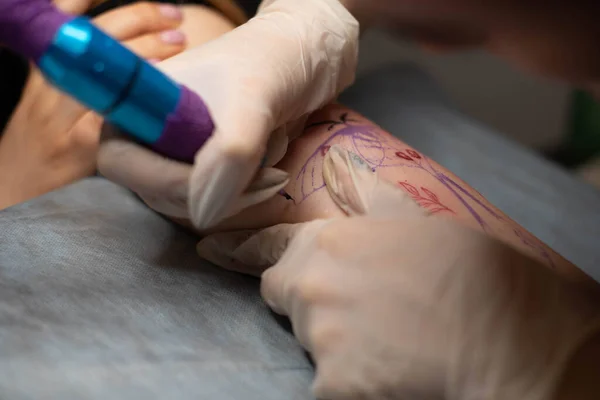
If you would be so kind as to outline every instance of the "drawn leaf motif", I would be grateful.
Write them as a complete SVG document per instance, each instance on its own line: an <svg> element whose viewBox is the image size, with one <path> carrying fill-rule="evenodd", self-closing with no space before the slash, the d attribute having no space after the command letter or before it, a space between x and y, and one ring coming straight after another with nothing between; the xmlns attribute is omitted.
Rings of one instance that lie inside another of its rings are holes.
<svg viewBox="0 0 600 400"><path fill-rule="evenodd" d="M414 150L410 149L407 149L406 151L410 157L416 158L417 159L421 159L421 157L419 153Z"/></svg>
<svg viewBox="0 0 600 400"><path fill-rule="evenodd" d="M398 182L411 196L420 197L418 190L412 185L408 183L404 182Z"/></svg>
<svg viewBox="0 0 600 400"><path fill-rule="evenodd" d="M433 201L437 203L439 203L439 199L438 198L434 193L427 189L423 187L421 187L421 189L426 195L429 198Z"/></svg>
<svg viewBox="0 0 600 400"><path fill-rule="evenodd" d="M399 151L395 153L397 157L401 158L408 161L413 161L413 159L412 158L401 151Z"/></svg>
<svg viewBox="0 0 600 400"><path fill-rule="evenodd" d="M424 198L419 198L417 201L420 206L424 208L427 208L431 206L438 205L440 205L434 202L433 202L428 199Z"/></svg>
<svg viewBox="0 0 600 400"><path fill-rule="evenodd" d="M446 211L452 211L446 208L439 207L437 208L436 208L428 210L431 214L435 214L439 212Z"/></svg>

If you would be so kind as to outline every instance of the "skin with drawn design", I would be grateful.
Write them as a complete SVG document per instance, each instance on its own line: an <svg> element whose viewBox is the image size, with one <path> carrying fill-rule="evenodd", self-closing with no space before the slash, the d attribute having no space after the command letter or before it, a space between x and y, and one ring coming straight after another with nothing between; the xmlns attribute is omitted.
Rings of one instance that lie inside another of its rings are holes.
<svg viewBox="0 0 600 400"><path fill-rule="evenodd" d="M398 185L420 206L425 209L431 214L437 214L443 212L447 212L454 214L452 210L446 206L442 204L437 195L426 188L422 187L418 188L406 182L398 182Z"/></svg>
<svg viewBox="0 0 600 400"><path fill-rule="evenodd" d="M396 185L430 213L442 217L452 218L466 225L484 232L518 249L575 281L590 284L591 278L540 241L485 200L483 196L456 176L415 149L410 147L363 117L340 105L331 105L312 115L302 136L292 142L285 157L276 167L286 171L290 174L290 182L285 189L293 198L294 202L278 196L262 204L252 207L229 219L212 231L219 231L260 228L283 223L296 223L319 219L344 216L342 211L335 205L327 192L322 174L323 159L332 145L337 144L351 151L361 158L384 179Z"/></svg>
<svg viewBox="0 0 600 400"><path fill-rule="evenodd" d="M453 215L462 221L479 228L489 234L516 245L553 268L564 260L532 235L491 205L476 191L424 155L406 145L380 128L356 114L351 115L343 109L339 109L338 114L327 120L309 124L305 132L310 135L312 130L326 127L330 134L316 150L308 157L295 178L296 192L300 193L296 200L300 204L316 192L322 190L325 184L321 172L321 164L328 149L334 144L339 144L353 151L369 164L373 169L393 181L393 177L403 172L410 180L396 180L399 186L419 204L431 213L441 213ZM431 180L436 190L432 190L424 181L425 177L427 181ZM448 198L445 203L439 199ZM451 207L446 204L456 204Z"/></svg>

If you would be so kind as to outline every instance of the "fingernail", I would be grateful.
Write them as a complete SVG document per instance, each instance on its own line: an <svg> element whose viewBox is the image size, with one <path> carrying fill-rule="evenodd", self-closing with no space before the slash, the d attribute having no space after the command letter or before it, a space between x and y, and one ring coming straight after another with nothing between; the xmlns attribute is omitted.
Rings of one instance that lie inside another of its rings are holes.
<svg viewBox="0 0 600 400"><path fill-rule="evenodd" d="M355 169L363 170L368 172L372 172L372 170L366 162L359 156L355 153L351 151L347 151L338 145L334 145L329 151L332 151L333 160L338 168L341 167L348 167L350 163Z"/></svg>
<svg viewBox="0 0 600 400"><path fill-rule="evenodd" d="M345 212L350 215L364 213L366 204L361 195L368 194L373 187L377 184L377 177L368 164L360 157L356 154L345 150L338 145L334 145L329 150L325 158L323 166L323 176L328 190L335 203Z"/></svg>
<svg viewBox="0 0 600 400"><path fill-rule="evenodd" d="M344 149L338 145L333 145L328 152L331 165L331 167L338 171L346 171L351 170L354 172L361 174L367 174L369 178L374 175L374 171L368 163L356 153Z"/></svg>
<svg viewBox="0 0 600 400"><path fill-rule="evenodd" d="M168 44L182 44L185 42L186 38L184 33L178 30L171 30L163 32L162 32L160 36L162 41Z"/></svg>
<svg viewBox="0 0 600 400"><path fill-rule="evenodd" d="M164 16L172 19L179 20L183 19L183 14L180 8L174 5L170 4L161 4L159 7L160 13Z"/></svg>

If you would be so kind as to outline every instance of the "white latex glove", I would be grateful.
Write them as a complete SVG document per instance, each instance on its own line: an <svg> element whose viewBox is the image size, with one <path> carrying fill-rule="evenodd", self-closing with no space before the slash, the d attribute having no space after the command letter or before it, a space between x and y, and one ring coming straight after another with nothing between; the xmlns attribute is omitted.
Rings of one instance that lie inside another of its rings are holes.
<svg viewBox="0 0 600 400"><path fill-rule="evenodd" d="M312 354L317 366L314 392L317 397L330 400L355 399L547 400L551 398L570 356L599 328L597 304L557 277L554 273L499 242L440 217L428 216L400 190L378 178L359 157L333 146L325 160L324 175L332 197L353 217L336 220L312 222L300 225L280 225L253 234L249 232L221 234L208 237L199 244L199 253L223 267L257 273L274 263L262 276L262 296L276 312L290 316L298 340Z"/></svg>
<svg viewBox="0 0 600 400"><path fill-rule="evenodd" d="M284 155L291 135L300 131L307 115L328 103L353 82L357 61L358 23L337 0L274 0L263 6L257 16L238 28L211 42L172 58L159 65L162 70L200 95L208 107L216 126L213 136L197 154L193 167L165 159L113 133L107 133L99 154L99 170L104 176L137 192L150 206L163 213L177 218L189 218L198 229L205 229L249 206L270 198L287 184L288 174L270 167L257 172L262 159L266 168L275 165Z"/></svg>

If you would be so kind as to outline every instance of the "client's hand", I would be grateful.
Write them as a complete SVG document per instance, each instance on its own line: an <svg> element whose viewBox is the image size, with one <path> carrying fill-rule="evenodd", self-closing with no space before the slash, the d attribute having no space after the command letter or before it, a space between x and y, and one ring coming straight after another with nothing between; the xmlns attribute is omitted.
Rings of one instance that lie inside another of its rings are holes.
<svg viewBox="0 0 600 400"><path fill-rule="evenodd" d="M291 318L295 334L301 343L314 357L317 368L314 390L316 397L330 399L434 398L447 399L525 399L540 400L553 398L561 376L567 371L570 359L600 327L596 301L533 260L482 234L424 210L399 188L379 178L366 161L349 151L333 146L326 155L323 168L326 183L333 200L352 218L338 218L293 225L279 225L257 232L216 234L198 244L201 254L218 264L233 269L262 275L262 296L274 310Z"/></svg>
<svg viewBox="0 0 600 400"><path fill-rule="evenodd" d="M3 192L0 196L0 209L35 196L92 173L95 169L97 149L102 118L49 85L37 69L33 67L21 100L3 135L0 147L0 163L10 167L4 173L0 172ZM185 36L177 29L182 23L183 15L176 6L151 3L136 3L103 14L94 19L94 23L146 59L161 60L179 53L185 46ZM83 14L91 5L93 0L60 0L56 4L70 14Z"/></svg>
<svg viewBox="0 0 600 400"><path fill-rule="evenodd" d="M289 142L298 131L290 127L301 127L306 116L329 102L353 81L357 57L358 23L337 0L266 0L257 16L238 28L207 44L181 54L160 65L164 71L199 94L205 102L215 122L214 134L196 154L193 167L164 158L117 135L108 135L99 152L99 171L106 177L135 191L154 209L170 216L188 218L200 229L210 228L238 211L271 198L288 182L286 172L270 168L284 156Z"/></svg>

